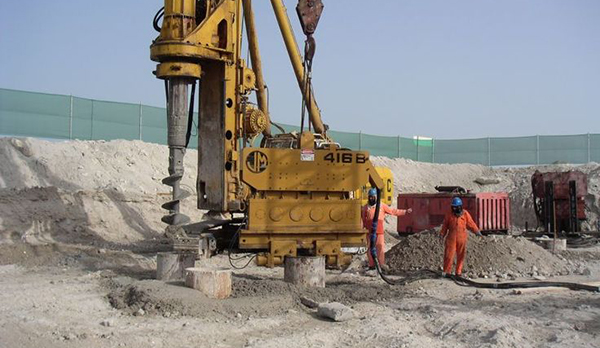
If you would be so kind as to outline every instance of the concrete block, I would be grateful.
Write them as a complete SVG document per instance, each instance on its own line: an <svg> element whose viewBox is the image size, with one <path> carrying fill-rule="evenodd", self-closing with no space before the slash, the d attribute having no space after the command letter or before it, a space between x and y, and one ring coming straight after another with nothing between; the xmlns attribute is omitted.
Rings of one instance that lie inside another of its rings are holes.
<svg viewBox="0 0 600 348"><path fill-rule="evenodd" d="M185 269L186 275L185 282L186 286L200 291L210 298L219 299L224 299L229 297L232 292L232 287L231 270L223 269L217 269L201 267L193 267Z"/></svg>
<svg viewBox="0 0 600 348"><path fill-rule="evenodd" d="M319 316L331 319L338 322L346 321L354 318L355 314L354 310L340 303L336 302L332 302L318 305L317 313Z"/></svg>
<svg viewBox="0 0 600 348"><path fill-rule="evenodd" d="M545 248L551 251L563 251L567 250L567 243L566 239L562 238L560 238L555 240L553 239L545 240L544 243Z"/></svg>

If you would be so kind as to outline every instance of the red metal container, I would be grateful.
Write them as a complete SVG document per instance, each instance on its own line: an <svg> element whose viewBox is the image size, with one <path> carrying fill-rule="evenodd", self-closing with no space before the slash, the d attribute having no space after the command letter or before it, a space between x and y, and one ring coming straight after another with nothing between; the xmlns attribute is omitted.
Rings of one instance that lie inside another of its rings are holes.
<svg viewBox="0 0 600 348"><path fill-rule="evenodd" d="M574 232L579 230L579 224L586 219L586 207L585 198L588 193L587 185L588 179L587 175L580 171L575 170L564 172L549 172L543 173L536 171L532 176L532 186L535 210L538 222L548 232L554 232L548 230L548 222L552 226L556 225L554 229L558 231ZM546 192L546 186L550 181L552 184L552 202L550 203L552 215L548 216L546 201L550 192ZM576 206L576 212L577 228L571 224L571 198ZM574 182L575 186L574 197L571 197L570 182ZM553 215L552 221L545 220Z"/></svg>
<svg viewBox="0 0 600 348"><path fill-rule="evenodd" d="M434 228L442 224L445 216L451 209L451 201L453 197L457 196L462 199L464 209L469 212L482 232L507 232L510 225L510 207L509 198L507 193L470 193L458 195L450 193L414 194L410 193L408 194L399 194L397 200L398 208L403 209L413 208L413 213L398 218L397 229L398 233L415 233Z"/></svg>

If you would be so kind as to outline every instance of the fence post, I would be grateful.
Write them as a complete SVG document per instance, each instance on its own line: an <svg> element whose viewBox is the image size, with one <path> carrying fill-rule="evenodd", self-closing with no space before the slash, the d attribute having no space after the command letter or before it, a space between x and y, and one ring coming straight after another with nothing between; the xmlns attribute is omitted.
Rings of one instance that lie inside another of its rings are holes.
<svg viewBox="0 0 600 348"><path fill-rule="evenodd" d="M540 148L539 141L539 135L536 135L536 165L538 165L540 164L539 157Z"/></svg>
<svg viewBox="0 0 600 348"><path fill-rule="evenodd" d="M590 163L591 161L591 137L589 132L587 135L587 163Z"/></svg>
<svg viewBox="0 0 600 348"><path fill-rule="evenodd" d="M400 158L401 158L401 138L399 134L397 137L398 142L397 151L398 149L397 153L397 157Z"/></svg>
<svg viewBox="0 0 600 348"><path fill-rule="evenodd" d="M90 136L90 140L93 140L94 136L94 130L93 126L94 122L94 101L95 100L91 99L91 119Z"/></svg>
<svg viewBox="0 0 600 348"><path fill-rule="evenodd" d="M419 161L419 136L417 136L416 139L416 161Z"/></svg>
<svg viewBox="0 0 600 348"><path fill-rule="evenodd" d="M139 107L139 140L142 140L142 132L143 118L143 114L142 105L140 102Z"/></svg>
<svg viewBox="0 0 600 348"><path fill-rule="evenodd" d="M362 131L359 131L358 135L359 139L358 144L359 142L359 151L362 150Z"/></svg>
<svg viewBox="0 0 600 348"><path fill-rule="evenodd" d="M432 163L435 163L435 139L432 139Z"/></svg>
<svg viewBox="0 0 600 348"><path fill-rule="evenodd" d="M70 95L70 102L69 121L69 140L72 140L72 135L73 117L73 97L74 96Z"/></svg>
<svg viewBox="0 0 600 348"><path fill-rule="evenodd" d="M488 167L491 167L491 140L489 136L487 139L488 161Z"/></svg>

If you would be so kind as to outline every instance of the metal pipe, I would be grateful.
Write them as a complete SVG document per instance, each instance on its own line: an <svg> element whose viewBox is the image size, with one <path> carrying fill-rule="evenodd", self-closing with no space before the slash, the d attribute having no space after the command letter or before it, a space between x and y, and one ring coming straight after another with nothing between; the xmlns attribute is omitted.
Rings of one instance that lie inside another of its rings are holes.
<svg viewBox="0 0 600 348"><path fill-rule="evenodd" d="M243 0L243 5L244 15L246 22L246 29L251 60L253 70L255 74L256 78L257 98L258 106L265 116L267 121L267 125L262 134L266 136L271 136L270 117L268 107L267 97L265 89L265 84L263 76L261 58L259 49L257 32L256 30L254 14L252 8L252 0Z"/></svg>
<svg viewBox="0 0 600 348"><path fill-rule="evenodd" d="M282 0L270 0L284 41L284 42L301 91L304 96L305 100L309 101L308 109L310 119L316 133L323 134L326 132L321 118L320 111L317 106L315 98L311 90L310 96L305 96L304 83L305 79L302 58L296 41L293 33L291 24L285 7Z"/></svg>

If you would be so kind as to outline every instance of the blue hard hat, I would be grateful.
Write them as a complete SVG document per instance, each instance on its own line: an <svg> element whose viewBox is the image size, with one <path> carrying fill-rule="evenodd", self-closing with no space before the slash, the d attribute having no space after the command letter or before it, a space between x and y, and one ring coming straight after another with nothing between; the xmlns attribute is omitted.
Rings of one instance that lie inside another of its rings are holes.
<svg viewBox="0 0 600 348"><path fill-rule="evenodd" d="M462 200L458 197L454 197L452 200L451 206L461 206L463 205Z"/></svg>
<svg viewBox="0 0 600 348"><path fill-rule="evenodd" d="M377 192L376 188L371 188L370 190L369 188L368 195L369 196L377 196Z"/></svg>

